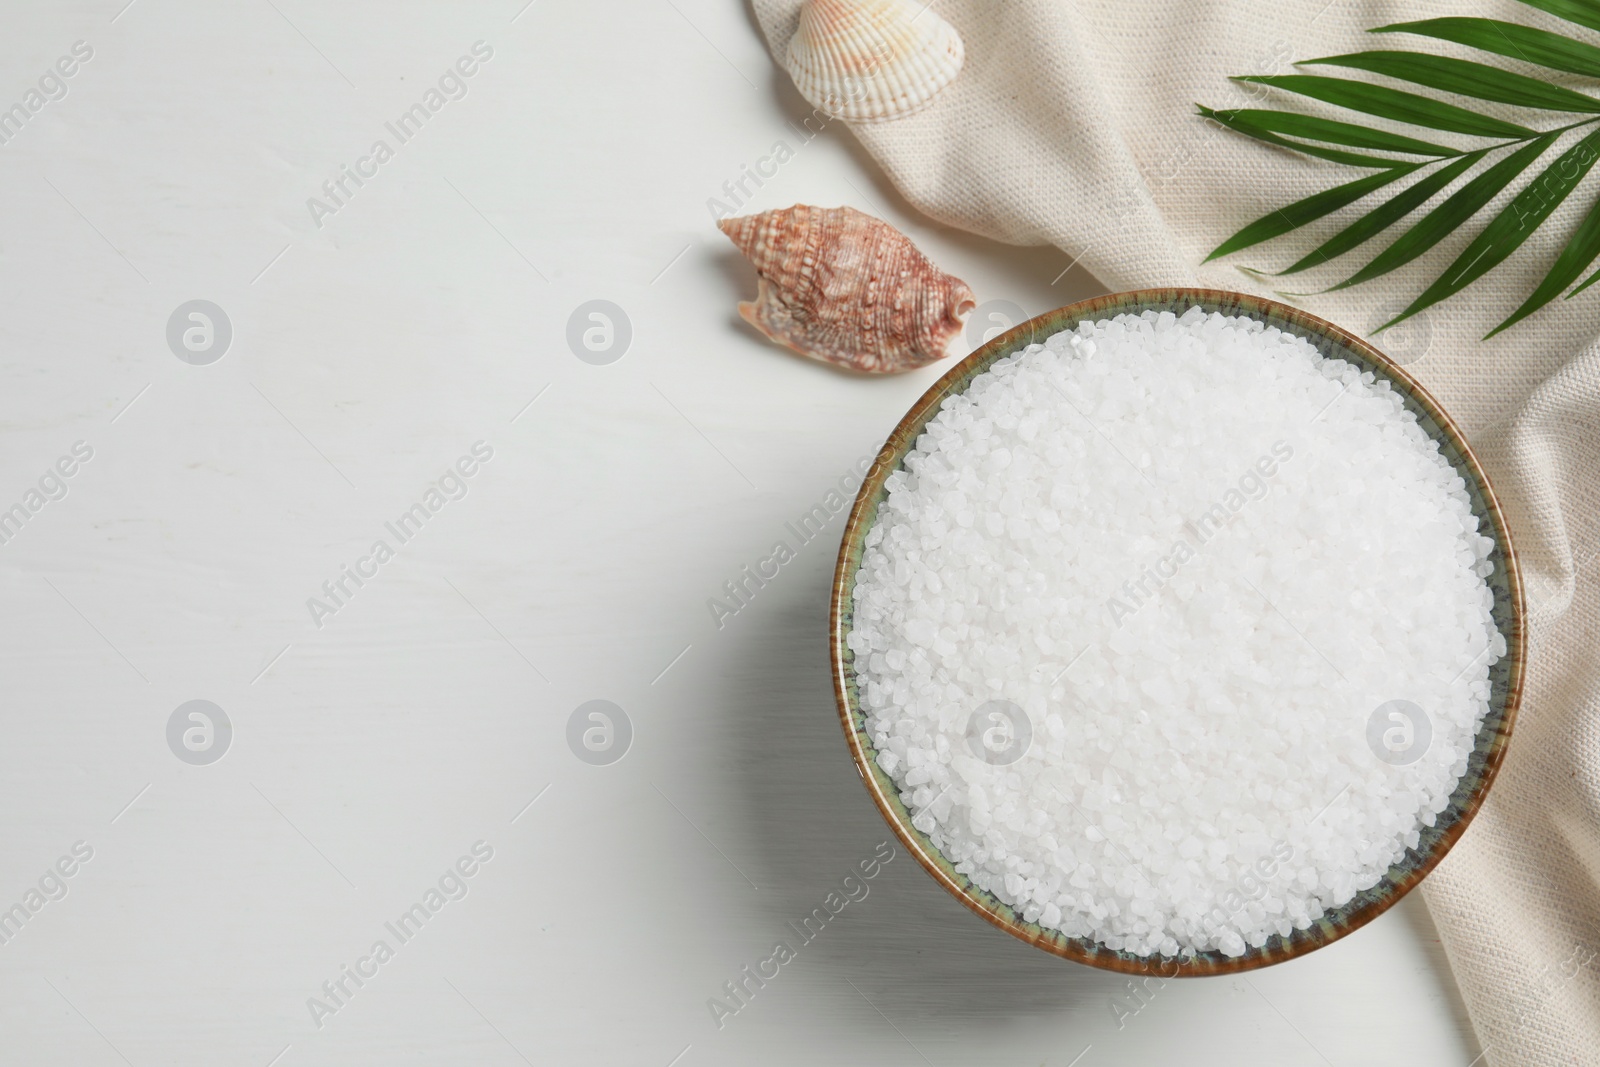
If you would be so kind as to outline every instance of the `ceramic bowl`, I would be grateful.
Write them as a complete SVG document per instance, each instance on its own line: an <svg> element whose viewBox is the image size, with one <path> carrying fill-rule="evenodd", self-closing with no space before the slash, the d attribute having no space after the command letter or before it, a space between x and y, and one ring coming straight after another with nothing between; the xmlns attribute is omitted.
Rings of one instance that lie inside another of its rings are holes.
<svg viewBox="0 0 1600 1067"><path fill-rule="evenodd" d="M855 764L873 800L901 842L931 876L971 910L1017 938L1057 956L1113 971L1174 976L1221 975L1251 970L1300 956L1345 936L1383 913L1426 877L1462 835L1485 798L1506 752L1521 694L1526 645L1522 583L1505 519L1484 471L1452 420L1407 372L1366 341L1326 321L1284 304L1224 290L1154 289L1098 297L1042 315L993 338L954 367L920 398L892 432L860 489L844 531L831 596L830 649L838 713ZM1389 381L1463 478L1484 531L1497 542L1492 553L1493 616L1509 650L1490 670L1491 700L1466 772L1434 826L1423 829L1418 848L1408 851L1379 882L1309 926L1232 958L1214 950L1179 958L1140 957L1023 921L1020 914L958 873L924 833L916 829L892 779L879 768L873 742L865 729L852 653L845 643L852 626L852 593L866 537L886 496L884 485L946 397L960 393L997 360L1084 321L1149 310L1182 313L1193 307L1253 318L1310 341L1324 357L1344 359Z"/></svg>

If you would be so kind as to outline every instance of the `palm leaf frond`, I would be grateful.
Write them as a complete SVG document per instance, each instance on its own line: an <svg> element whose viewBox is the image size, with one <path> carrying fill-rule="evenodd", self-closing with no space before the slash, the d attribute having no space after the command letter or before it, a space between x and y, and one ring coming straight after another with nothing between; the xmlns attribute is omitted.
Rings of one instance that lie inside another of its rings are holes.
<svg viewBox="0 0 1600 1067"><path fill-rule="evenodd" d="M1407 178L1413 178L1275 274L1283 277L1322 266L1390 232L1397 233L1367 263L1323 292L1355 287L1408 266L1481 218L1472 238L1396 317L1378 329L1387 328L1458 294L1514 255L1579 189L1600 157L1600 42L1518 23L1478 17L1449 17L1387 24L1368 32L1417 37L1471 48L1484 57L1500 57L1595 83L1574 87L1480 60L1402 50L1375 50L1323 57L1296 65L1358 71L1354 76L1294 73L1242 76L1233 81L1265 86L1368 118L1363 123L1286 108L1198 108L1201 115L1257 141L1337 165L1373 171L1284 206L1242 227L1208 255L1207 261L1286 236ZM1493 336L1519 323L1564 293L1569 300L1600 281L1600 269L1573 285L1600 257L1600 198L1589 193L1590 202L1533 291L1487 336ZM1520 0L1525 4L1583 29L1600 31L1600 0ZM1534 166L1571 133L1572 138L1553 160ZM1404 83L1425 92L1396 88L1363 75ZM1240 267L1258 278L1270 272Z"/></svg>
<svg viewBox="0 0 1600 1067"><path fill-rule="evenodd" d="M1328 215L1350 204L1416 170L1420 163L1407 166L1391 168L1316 194L1276 210L1241 229L1208 256L1207 261L1265 241Z"/></svg>
<svg viewBox="0 0 1600 1067"><path fill-rule="evenodd" d="M1291 140L1249 120L1242 111L1214 111L1199 105L1199 114L1228 128L1262 142L1282 147L1307 155L1354 167L1375 168L1389 168L1408 161L1349 152L1312 143Z"/></svg>
<svg viewBox="0 0 1600 1067"><path fill-rule="evenodd" d="M1312 116L1268 110L1238 109L1221 112L1210 112L1202 107L1202 113L1225 123L1237 123L1239 127L1247 126L1319 142L1376 150L1440 157L1462 155L1460 150L1374 128Z"/></svg>
<svg viewBox="0 0 1600 1067"><path fill-rule="evenodd" d="M1481 160L1486 153L1481 151L1465 155L1448 166L1432 172L1354 222L1278 275L1289 275L1321 265L1361 245L1411 213Z"/></svg>
<svg viewBox="0 0 1600 1067"><path fill-rule="evenodd" d="M1581 181L1600 155L1600 131L1594 131L1550 164L1503 208L1434 283L1382 329L1399 322L1463 289L1503 261L1525 241Z"/></svg>
<svg viewBox="0 0 1600 1067"><path fill-rule="evenodd" d="M1486 336L1491 337L1517 323L1548 303L1568 285L1600 255L1600 200L1597 200L1546 277L1520 307ZM1573 296L1600 278L1599 271L1568 295Z"/></svg>
<svg viewBox="0 0 1600 1067"><path fill-rule="evenodd" d="M1487 137L1517 138L1536 134L1532 129L1430 98L1380 85L1313 75L1243 76L1234 80L1272 86L1338 106L1379 117L1438 130Z"/></svg>
<svg viewBox="0 0 1600 1067"><path fill-rule="evenodd" d="M1555 70L1600 79L1600 48L1548 31L1492 19L1468 17L1447 17L1378 27L1369 31L1374 34L1407 33L1458 44Z"/></svg>
<svg viewBox="0 0 1600 1067"><path fill-rule="evenodd" d="M1410 262L1431 249L1467 221L1492 200L1556 141L1556 135L1547 134L1530 142L1477 175L1415 224L1364 268L1328 291L1341 290L1386 274Z"/></svg>
<svg viewBox="0 0 1600 1067"><path fill-rule="evenodd" d="M1574 113L1600 113L1600 101L1575 91L1480 63L1448 57L1399 51L1371 51L1311 60L1302 65L1334 65L1363 70L1454 94L1522 107Z"/></svg>
<svg viewBox="0 0 1600 1067"><path fill-rule="evenodd" d="M1521 0L1524 4L1546 12L1564 20L1592 30L1600 30L1600 5L1591 0Z"/></svg>

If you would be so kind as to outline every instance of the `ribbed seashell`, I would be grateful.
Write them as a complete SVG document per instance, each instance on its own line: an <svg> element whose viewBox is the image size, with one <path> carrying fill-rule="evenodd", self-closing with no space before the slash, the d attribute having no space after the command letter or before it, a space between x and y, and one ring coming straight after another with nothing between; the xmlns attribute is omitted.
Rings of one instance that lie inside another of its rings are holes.
<svg viewBox="0 0 1600 1067"><path fill-rule="evenodd" d="M955 28L932 12L904 0L807 0L801 10L798 27L788 46L784 63L803 97L826 113L854 122L871 122L894 118L923 108L958 75L964 61L964 46Z"/></svg>
<svg viewBox="0 0 1600 1067"><path fill-rule="evenodd" d="M903 234L888 224L849 207L827 208L798 205L755 215L723 219L717 224L756 267L760 281L756 300L739 303L740 315L769 339L810 357L873 374L910 371L941 359L977 301L965 282L938 270Z"/></svg>

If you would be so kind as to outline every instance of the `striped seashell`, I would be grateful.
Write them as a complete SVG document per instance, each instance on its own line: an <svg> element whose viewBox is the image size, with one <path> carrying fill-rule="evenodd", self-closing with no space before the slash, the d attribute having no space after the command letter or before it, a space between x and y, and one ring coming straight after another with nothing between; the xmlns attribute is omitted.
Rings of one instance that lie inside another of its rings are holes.
<svg viewBox="0 0 1600 1067"><path fill-rule="evenodd" d="M902 232L851 207L825 208L798 205L755 215L719 220L719 227L755 266L760 280L756 300L739 304L740 315L769 339L810 357L874 375L914 370L941 359L977 301L965 282L939 271Z"/></svg>
<svg viewBox="0 0 1600 1067"><path fill-rule="evenodd" d="M797 29L786 50L785 65L802 95L825 113L854 122L871 122L895 118L922 109L959 74L964 58L964 46L956 29L931 11L904 0L807 0L802 8Z"/></svg>

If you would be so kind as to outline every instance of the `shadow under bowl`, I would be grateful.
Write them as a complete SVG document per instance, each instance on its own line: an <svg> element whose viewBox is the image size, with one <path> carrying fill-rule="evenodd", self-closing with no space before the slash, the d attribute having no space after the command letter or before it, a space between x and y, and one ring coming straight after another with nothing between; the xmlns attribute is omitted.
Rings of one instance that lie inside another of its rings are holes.
<svg viewBox="0 0 1600 1067"><path fill-rule="evenodd" d="M1526 648L1522 581L1505 518L1485 473L1456 425L1414 378L1368 342L1320 318L1278 302L1225 290L1150 289L1098 297L1041 315L993 338L959 363L923 395L892 432L859 490L844 531L831 594L830 652L838 714L859 775L891 829L924 869L972 911L1019 939L1060 957L1112 971L1178 977L1222 975L1248 971L1301 956L1355 931L1394 905L1435 867L1465 831L1486 796L1505 755L1521 696ZM854 621L852 595L867 536L886 497L885 485L947 397L960 394L994 362L1083 322L1148 311L1182 313L1194 308L1257 320L1309 341L1323 357L1342 359L1389 382L1464 481L1482 532L1493 537L1492 616L1509 649L1490 671L1491 699L1466 770L1434 826L1422 828L1418 847L1407 851L1376 884L1302 929L1231 957L1214 950L1178 957L1138 956L1022 920L1020 913L970 882L912 822L897 786L880 767L860 703L853 653L845 643Z"/></svg>

